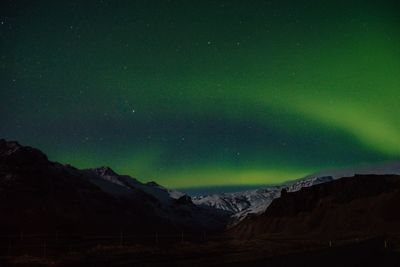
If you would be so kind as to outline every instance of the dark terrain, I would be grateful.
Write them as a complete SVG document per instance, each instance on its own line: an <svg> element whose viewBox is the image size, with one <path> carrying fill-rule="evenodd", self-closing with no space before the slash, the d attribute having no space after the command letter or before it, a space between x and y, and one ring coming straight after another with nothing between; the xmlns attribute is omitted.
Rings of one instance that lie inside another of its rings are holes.
<svg viewBox="0 0 400 267"><path fill-rule="evenodd" d="M239 238L252 238L266 234L278 234L282 236L303 236L308 238L341 239L350 237L371 236L396 236L400 234L400 177L395 175L356 175L353 177L343 178L331 182L303 188L299 191L290 193L282 192L281 197L272 202L264 214L246 220L229 231L232 236Z"/></svg>
<svg viewBox="0 0 400 267"><path fill-rule="evenodd" d="M264 214L248 218L231 229L225 230L226 217L217 211L200 209L193 204L188 196L162 201L142 188L148 188L138 182L137 188L128 183L118 186L103 177L116 177L125 182L124 177L113 173L108 169L100 169L109 173L90 172L48 161L47 157L38 150L0 139L0 266L400 266L400 177L393 175L358 175L306 188L291 193L283 192L281 197L273 201Z"/></svg>

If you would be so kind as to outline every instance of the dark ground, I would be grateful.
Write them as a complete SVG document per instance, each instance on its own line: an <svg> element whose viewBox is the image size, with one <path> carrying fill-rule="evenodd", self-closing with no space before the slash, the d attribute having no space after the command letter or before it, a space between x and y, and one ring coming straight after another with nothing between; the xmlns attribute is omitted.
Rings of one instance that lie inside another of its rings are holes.
<svg viewBox="0 0 400 267"><path fill-rule="evenodd" d="M28 250L21 245L18 249L17 245L1 258L0 266L60 266L64 267L77 266L122 266L188 266L192 267L201 266L285 266L370 266L400 266L400 249L398 239L389 239L381 237L328 241L330 240L318 240L284 239L280 237L266 237L262 239L243 241L245 240L232 240L221 238L216 238L207 241L193 242L161 242L157 245L125 243L121 245L117 241L95 245L49 246L38 246L36 250Z"/></svg>

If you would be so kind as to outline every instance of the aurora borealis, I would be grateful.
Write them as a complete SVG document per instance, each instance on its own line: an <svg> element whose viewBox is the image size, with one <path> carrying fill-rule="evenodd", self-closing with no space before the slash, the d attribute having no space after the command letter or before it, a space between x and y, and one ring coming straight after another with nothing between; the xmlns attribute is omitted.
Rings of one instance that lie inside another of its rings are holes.
<svg viewBox="0 0 400 267"><path fill-rule="evenodd" d="M400 159L400 6L398 1L117 1L9 1L2 1L0 15L0 70L0 136L42 149L53 160L83 168L107 165L119 172L131 175L142 181L154 180L163 185L180 188L221 185L246 185L278 183L324 169L387 161Z"/></svg>

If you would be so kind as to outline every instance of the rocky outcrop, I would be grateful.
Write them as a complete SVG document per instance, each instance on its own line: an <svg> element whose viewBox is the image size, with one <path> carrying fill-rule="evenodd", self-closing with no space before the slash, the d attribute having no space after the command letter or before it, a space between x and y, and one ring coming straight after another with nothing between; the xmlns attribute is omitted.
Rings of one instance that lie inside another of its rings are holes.
<svg viewBox="0 0 400 267"><path fill-rule="evenodd" d="M353 177L339 179L331 182L303 188L299 191L282 194L280 198L275 199L263 214L245 220L230 231L231 235L241 238L251 238L270 235L314 237L323 238L336 238L348 236L365 236L382 235L400 232L400 213L398 212L400 204L400 176L392 175L357 175Z"/></svg>

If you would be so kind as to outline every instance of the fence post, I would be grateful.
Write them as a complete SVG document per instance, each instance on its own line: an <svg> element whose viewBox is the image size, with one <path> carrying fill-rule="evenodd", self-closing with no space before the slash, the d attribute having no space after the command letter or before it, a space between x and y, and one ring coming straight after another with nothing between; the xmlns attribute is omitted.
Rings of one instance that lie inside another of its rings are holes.
<svg viewBox="0 0 400 267"><path fill-rule="evenodd" d="M332 247L332 241L330 239L329 243L329 247Z"/></svg>
<svg viewBox="0 0 400 267"><path fill-rule="evenodd" d="M12 255L11 254L11 246L12 248L11 243L12 242L10 238L8 246L8 256Z"/></svg>
<svg viewBox="0 0 400 267"><path fill-rule="evenodd" d="M47 251L45 250L47 250L46 245L46 241L44 241L43 246L43 256L45 259L47 255Z"/></svg>
<svg viewBox="0 0 400 267"><path fill-rule="evenodd" d="M384 247L386 250L387 246L387 241L385 239L384 243Z"/></svg>

